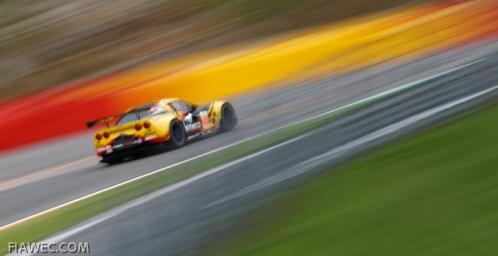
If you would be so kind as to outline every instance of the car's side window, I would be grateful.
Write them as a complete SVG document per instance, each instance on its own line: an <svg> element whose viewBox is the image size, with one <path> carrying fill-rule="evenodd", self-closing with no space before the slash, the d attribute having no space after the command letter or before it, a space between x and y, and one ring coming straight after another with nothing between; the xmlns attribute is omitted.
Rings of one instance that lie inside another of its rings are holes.
<svg viewBox="0 0 498 256"><path fill-rule="evenodd" d="M191 112L193 109L192 105L189 104L183 101L173 101L175 102L171 102L170 104L175 110L179 112L183 111L187 112Z"/></svg>

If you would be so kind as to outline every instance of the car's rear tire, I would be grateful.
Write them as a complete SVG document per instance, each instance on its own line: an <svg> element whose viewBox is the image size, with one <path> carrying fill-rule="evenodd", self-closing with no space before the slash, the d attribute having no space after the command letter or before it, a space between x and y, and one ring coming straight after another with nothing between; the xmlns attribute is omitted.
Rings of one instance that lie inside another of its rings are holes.
<svg viewBox="0 0 498 256"><path fill-rule="evenodd" d="M235 111L233 107L230 103L224 103L221 108L221 112L220 129L221 132L225 132L230 130L234 128L237 125L238 121Z"/></svg>
<svg viewBox="0 0 498 256"><path fill-rule="evenodd" d="M173 148L177 148L182 146L186 143L187 137L187 135L184 126L181 122L177 120L173 120L170 124L170 130L169 128L170 136L169 145Z"/></svg>

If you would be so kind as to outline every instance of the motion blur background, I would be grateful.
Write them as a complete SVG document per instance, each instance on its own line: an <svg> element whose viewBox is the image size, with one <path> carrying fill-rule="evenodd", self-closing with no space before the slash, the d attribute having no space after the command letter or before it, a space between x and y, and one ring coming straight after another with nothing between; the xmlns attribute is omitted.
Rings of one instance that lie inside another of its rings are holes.
<svg viewBox="0 0 498 256"><path fill-rule="evenodd" d="M477 38L488 37L496 31L496 25L493 21L496 13L493 1L438 1L428 5L417 1L384 1L375 4L371 1L305 1L288 0L284 1L164 1L1 1L0 60L1 79L0 84L1 110L0 133L16 133L16 140L0 141L0 150L81 130L87 120L121 112L125 109L157 98L174 96L197 102L229 97L256 89L278 84L287 84L308 78L339 73L391 60L412 57L435 50L448 49ZM33 126L37 127L37 133L30 132Z"/></svg>
<svg viewBox="0 0 498 256"><path fill-rule="evenodd" d="M292 0L270 1L250 0L234 1L221 0L169 1L145 1L141 0L105 1L94 0L84 1L31 1L27 0L15 1L1 1L0 36L0 70L2 74L0 92L2 99L63 84L67 82L145 63L152 60L175 57L229 44L238 43L249 43L290 31L324 23L385 10L389 8L411 5L423 1L412 1L390 0L377 3L359 0L351 1L328 1L320 0L304 1Z"/></svg>
<svg viewBox="0 0 498 256"><path fill-rule="evenodd" d="M6 252L3 246L8 241L39 241L58 234L68 240L89 241L93 252L103 255L167 254L258 255L459 255L496 255L498 175L496 104L498 33L498 2L494 0L274 0L169 0L73 0L0 0L0 134L4 135L0 141L0 253ZM230 99L239 115L239 126L232 131L195 142L177 150L136 159L112 166L100 164L94 154L91 131L85 128L86 121L121 112L136 105L167 97L176 97L197 103L220 99ZM212 168L220 172L136 204L133 200ZM115 208L125 210L68 236L64 231ZM160 173L97 196L91 194L161 169ZM340 117L330 116L332 109L348 109ZM70 201L69 207L57 207Z"/></svg>
<svg viewBox="0 0 498 256"><path fill-rule="evenodd" d="M36 1L23 0L17 1L5 0L0 2L0 73L0 95L2 99L33 91L57 86L72 81L143 64L153 60L176 57L216 47L237 43L255 43L259 40L268 40L286 32L339 20L386 10L390 8L413 5L424 1L387 0L375 3L367 0L342 1L313 0L309 1L289 0L270 1L258 0L230 1L226 0L162 1L131 0L113 1L88 0L84 1L66 1L62 0Z"/></svg>

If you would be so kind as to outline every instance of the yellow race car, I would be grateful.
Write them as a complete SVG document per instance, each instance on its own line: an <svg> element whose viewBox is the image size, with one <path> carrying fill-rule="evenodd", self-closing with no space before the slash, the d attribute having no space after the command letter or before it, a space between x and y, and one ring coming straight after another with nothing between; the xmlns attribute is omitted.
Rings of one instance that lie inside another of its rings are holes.
<svg viewBox="0 0 498 256"><path fill-rule="evenodd" d="M86 126L90 128L98 124L105 123L107 127L96 132L94 136L94 142L97 154L104 163L113 164L121 161L142 149L152 146L161 146L173 148L180 147L193 138L210 134L216 132L223 132L233 129L237 123L237 116L231 103L224 101L216 101L200 106L178 99L163 99L158 101L133 108L122 114L115 115L88 122Z"/></svg>

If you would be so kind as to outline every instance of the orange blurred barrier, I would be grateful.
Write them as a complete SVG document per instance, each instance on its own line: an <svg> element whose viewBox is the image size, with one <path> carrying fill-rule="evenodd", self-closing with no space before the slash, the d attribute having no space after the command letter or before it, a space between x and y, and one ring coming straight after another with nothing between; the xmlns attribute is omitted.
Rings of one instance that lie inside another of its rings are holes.
<svg viewBox="0 0 498 256"><path fill-rule="evenodd" d="M494 1L467 1L449 4L428 5L387 14L366 17L294 33L273 41L260 44L256 46L237 49L228 47L176 59L149 64L132 70L128 70L91 80L67 85L61 87L5 102L0 103L0 133L9 135L0 144L0 150L84 129L87 120L121 112L125 109L145 102L164 97L177 97L196 102L201 102L245 92L287 79L302 79L324 73L349 70L401 57L409 58L439 49L443 49L487 36L495 36L498 29L498 4Z"/></svg>

